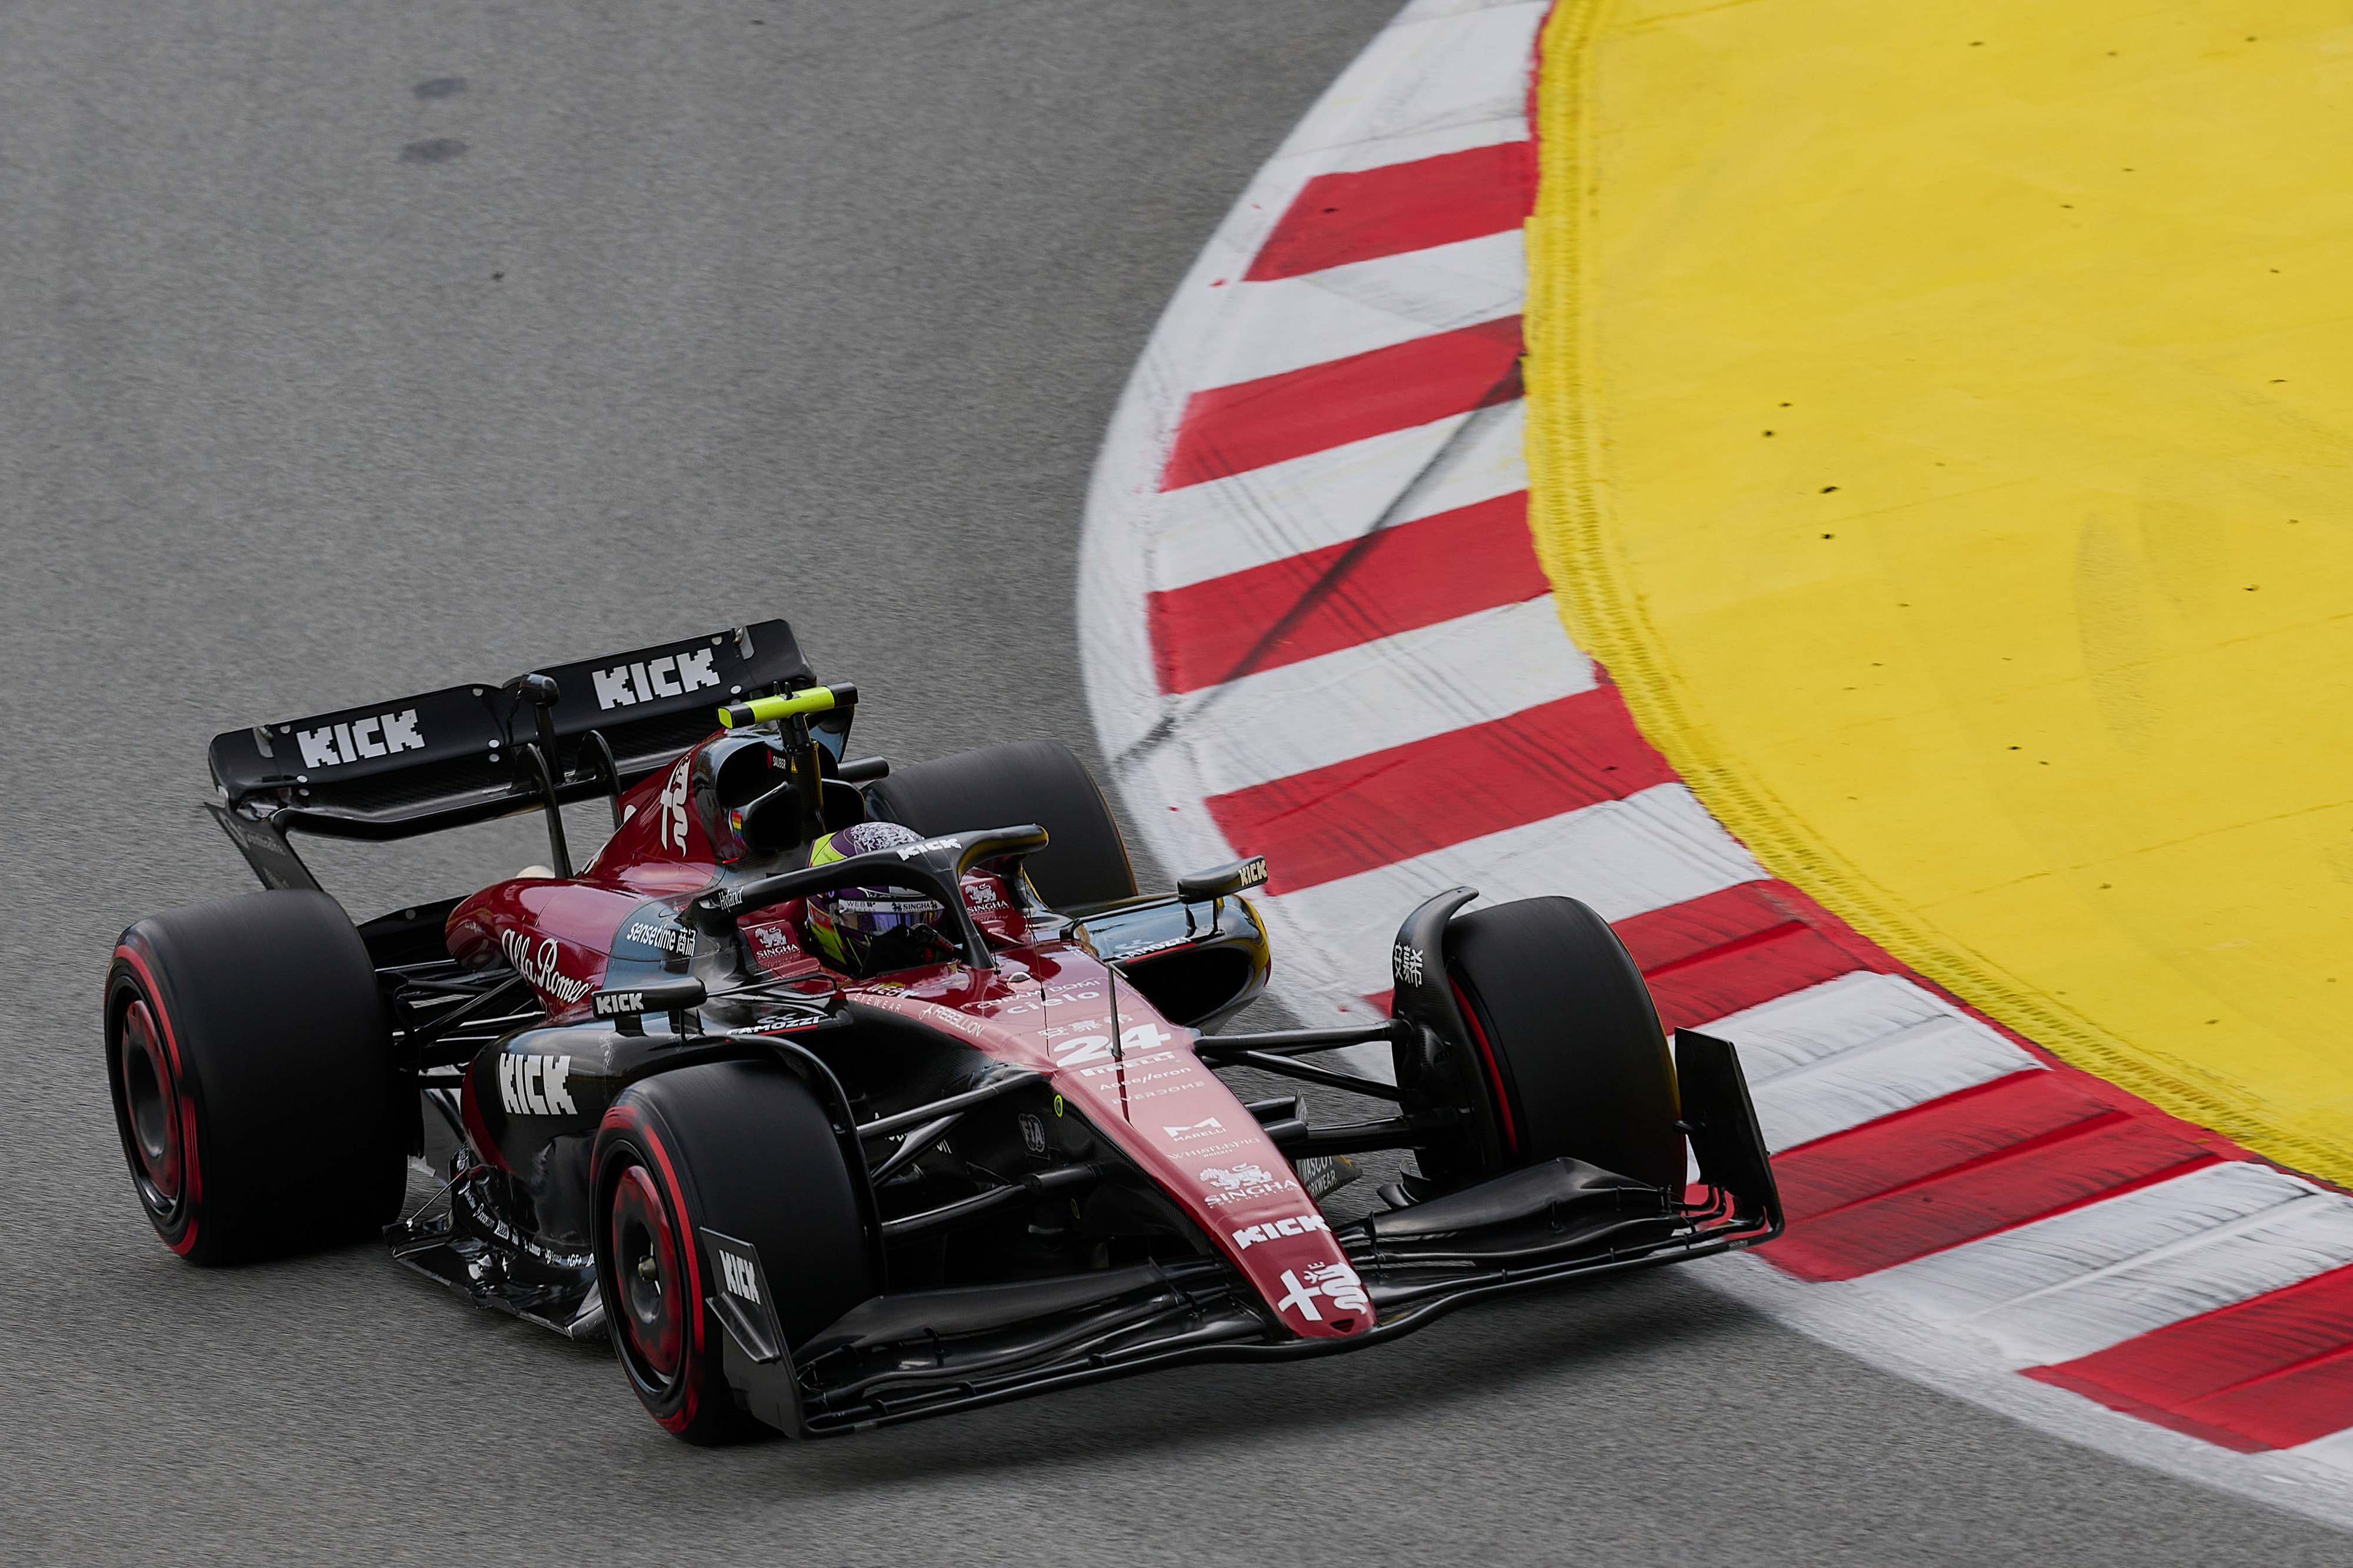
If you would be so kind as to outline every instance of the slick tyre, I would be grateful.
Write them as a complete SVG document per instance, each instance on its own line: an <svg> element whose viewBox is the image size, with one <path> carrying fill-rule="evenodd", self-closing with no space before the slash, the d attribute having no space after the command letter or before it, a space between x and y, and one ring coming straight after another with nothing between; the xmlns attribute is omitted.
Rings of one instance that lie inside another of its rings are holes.
<svg viewBox="0 0 2353 1568"><path fill-rule="evenodd" d="M1032 885L1050 906L1064 910L1134 897L1137 886L1124 837L1098 785L1075 755L1058 742L1033 741L996 744L897 769L866 791L873 816L903 825L926 837L1035 822L1048 829L1050 847L1026 862Z"/></svg>
<svg viewBox="0 0 2353 1568"><path fill-rule="evenodd" d="M404 1192L407 1126L386 1012L369 954L343 910L322 892L280 890L200 903L141 921L121 934L109 971L104 996L105 1062L124 1153L141 1205L164 1242L190 1261L206 1265L258 1258L337 1242L379 1228L396 1217Z"/></svg>
<svg viewBox="0 0 2353 1568"><path fill-rule="evenodd" d="M1491 1168L1507 1170L1567 1155L1680 1195L1686 1173L1675 1074L1651 998L1638 968L1607 922L1584 903L1563 896L1505 903L1459 917L1448 924L1445 944L1449 972L1472 1034L1479 1080L1493 1128Z"/></svg>
<svg viewBox="0 0 2353 1568"><path fill-rule="evenodd" d="M787 1348L798 1346L878 1289L856 1192L828 1112L798 1078L774 1066L727 1061L681 1068L634 1084L607 1110L596 1140L591 1178L597 1202L595 1251L598 1284L617 1355L634 1392L649 1415L674 1436L701 1446L739 1441L765 1430L738 1405L725 1374L725 1327L710 1302L726 1285L712 1232L744 1245L754 1253Z"/></svg>

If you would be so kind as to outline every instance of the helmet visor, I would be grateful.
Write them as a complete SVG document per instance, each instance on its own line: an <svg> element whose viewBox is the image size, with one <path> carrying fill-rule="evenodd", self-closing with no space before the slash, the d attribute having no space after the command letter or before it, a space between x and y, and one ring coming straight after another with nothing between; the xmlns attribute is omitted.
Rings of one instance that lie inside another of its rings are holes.
<svg viewBox="0 0 2353 1568"><path fill-rule="evenodd" d="M829 900L829 911L839 926L871 937L919 925L936 925L943 908L936 900L925 899L877 897L862 890L858 894L841 896Z"/></svg>

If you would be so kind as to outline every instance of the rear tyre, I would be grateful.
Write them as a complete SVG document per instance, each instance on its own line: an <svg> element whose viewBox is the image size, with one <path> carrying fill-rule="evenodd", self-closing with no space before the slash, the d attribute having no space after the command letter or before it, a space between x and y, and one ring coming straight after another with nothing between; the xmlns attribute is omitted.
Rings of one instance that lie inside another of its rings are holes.
<svg viewBox="0 0 2353 1568"><path fill-rule="evenodd" d="M867 790L870 807L876 817L902 824L926 837L1034 822L1046 827L1051 843L1026 863L1039 897L1057 910L1103 903L1136 896L1136 880L1121 830L1094 780L1074 754L1058 742L1031 741L1000 743L896 769Z"/></svg>
<svg viewBox="0 0 2353 1568"><path fill-rule="evenodd" d="M268 1257L343 1240L385 1225L396 1216L404 1190L407 1129L386 1012L370 956L343 910L322 892L278 890L192 905L137 922L120 938L107 978L104 1016L106 1065L125 1157L142 1208L164 1242L190 1261L206 1265Z"/></svg>
<svg viewBox="0 0 2353 1568"><path fill-rule="evenodd" d="M618 1358L640 1403L660 1426L688 1442L704 1446L741 1440L766 1430L739 1406L723 1373L723 1325L708 1302L723 1289L719 1258L705 1237L712 1231L750 1246L757 1255L787 1347L797 1347L877 1289L852 1179L823 1106L797 1078L775 1067L731 1061L682 1068L634 1084L608 1109L596 1140L592 1178L596 1198L596 1263L600 1291Z"/></svg>
<svg viewBox="0 0 2353 1568"><path fill-rule="evenodd" d="M1447 928L1445 945L1450 974L1473 1037L1480 1087L1493 1127L1490 1169L1509 1170L1567 1155L1680 1195L1686 1170L1674 1070L1650 994L1639 969L1606 921L1576 899L1551 897L1505 903L1456 918Z"/></svg>

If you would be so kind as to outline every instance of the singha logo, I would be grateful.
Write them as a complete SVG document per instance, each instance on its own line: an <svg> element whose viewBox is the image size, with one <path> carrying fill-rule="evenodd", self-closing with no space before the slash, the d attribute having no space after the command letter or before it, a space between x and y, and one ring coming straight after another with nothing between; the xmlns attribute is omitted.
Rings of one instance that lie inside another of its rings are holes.
<svg viewBox="0 0 2353 1568"><path fill-rule="evenodd" d="M1198 1179L1228 1192L1239 1191L1246 1187L1269 1185L1273 1179L1266 1170L1254 1164L1245 1164L1238 1167L1204 1169L1198 1174Z"/></svg>

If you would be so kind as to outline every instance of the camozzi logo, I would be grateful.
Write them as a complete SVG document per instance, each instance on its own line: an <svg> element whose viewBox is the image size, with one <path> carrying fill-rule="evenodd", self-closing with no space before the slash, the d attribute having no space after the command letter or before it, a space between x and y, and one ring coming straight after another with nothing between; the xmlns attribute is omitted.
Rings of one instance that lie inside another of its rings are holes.
<svg viewBox="0 0 2353 1568"><path fill-rule="evenodd" d="M306 769L322 769L426 747L418 731L418 710L412 708L400 712L386 713L295 732Z"/></svg>
<svg viewBox="0 0 2353 1568"><path fill-rule="evenodd" d="M699 689L722 685L713 667L714 650L707 647L591 672L600 710L604 710L685 695Z"/></svg>
<svg viewBox="0 0 2353 1568"><path fill-rule="evenodd" d="M523 979L543 994L570 1005L586 996L593 987L590 983L565 975L558 967L558 943L553 936L543 938L535 949L530 937L522 931L511 930L501 933L501 945L511 964Z"/></svg>

